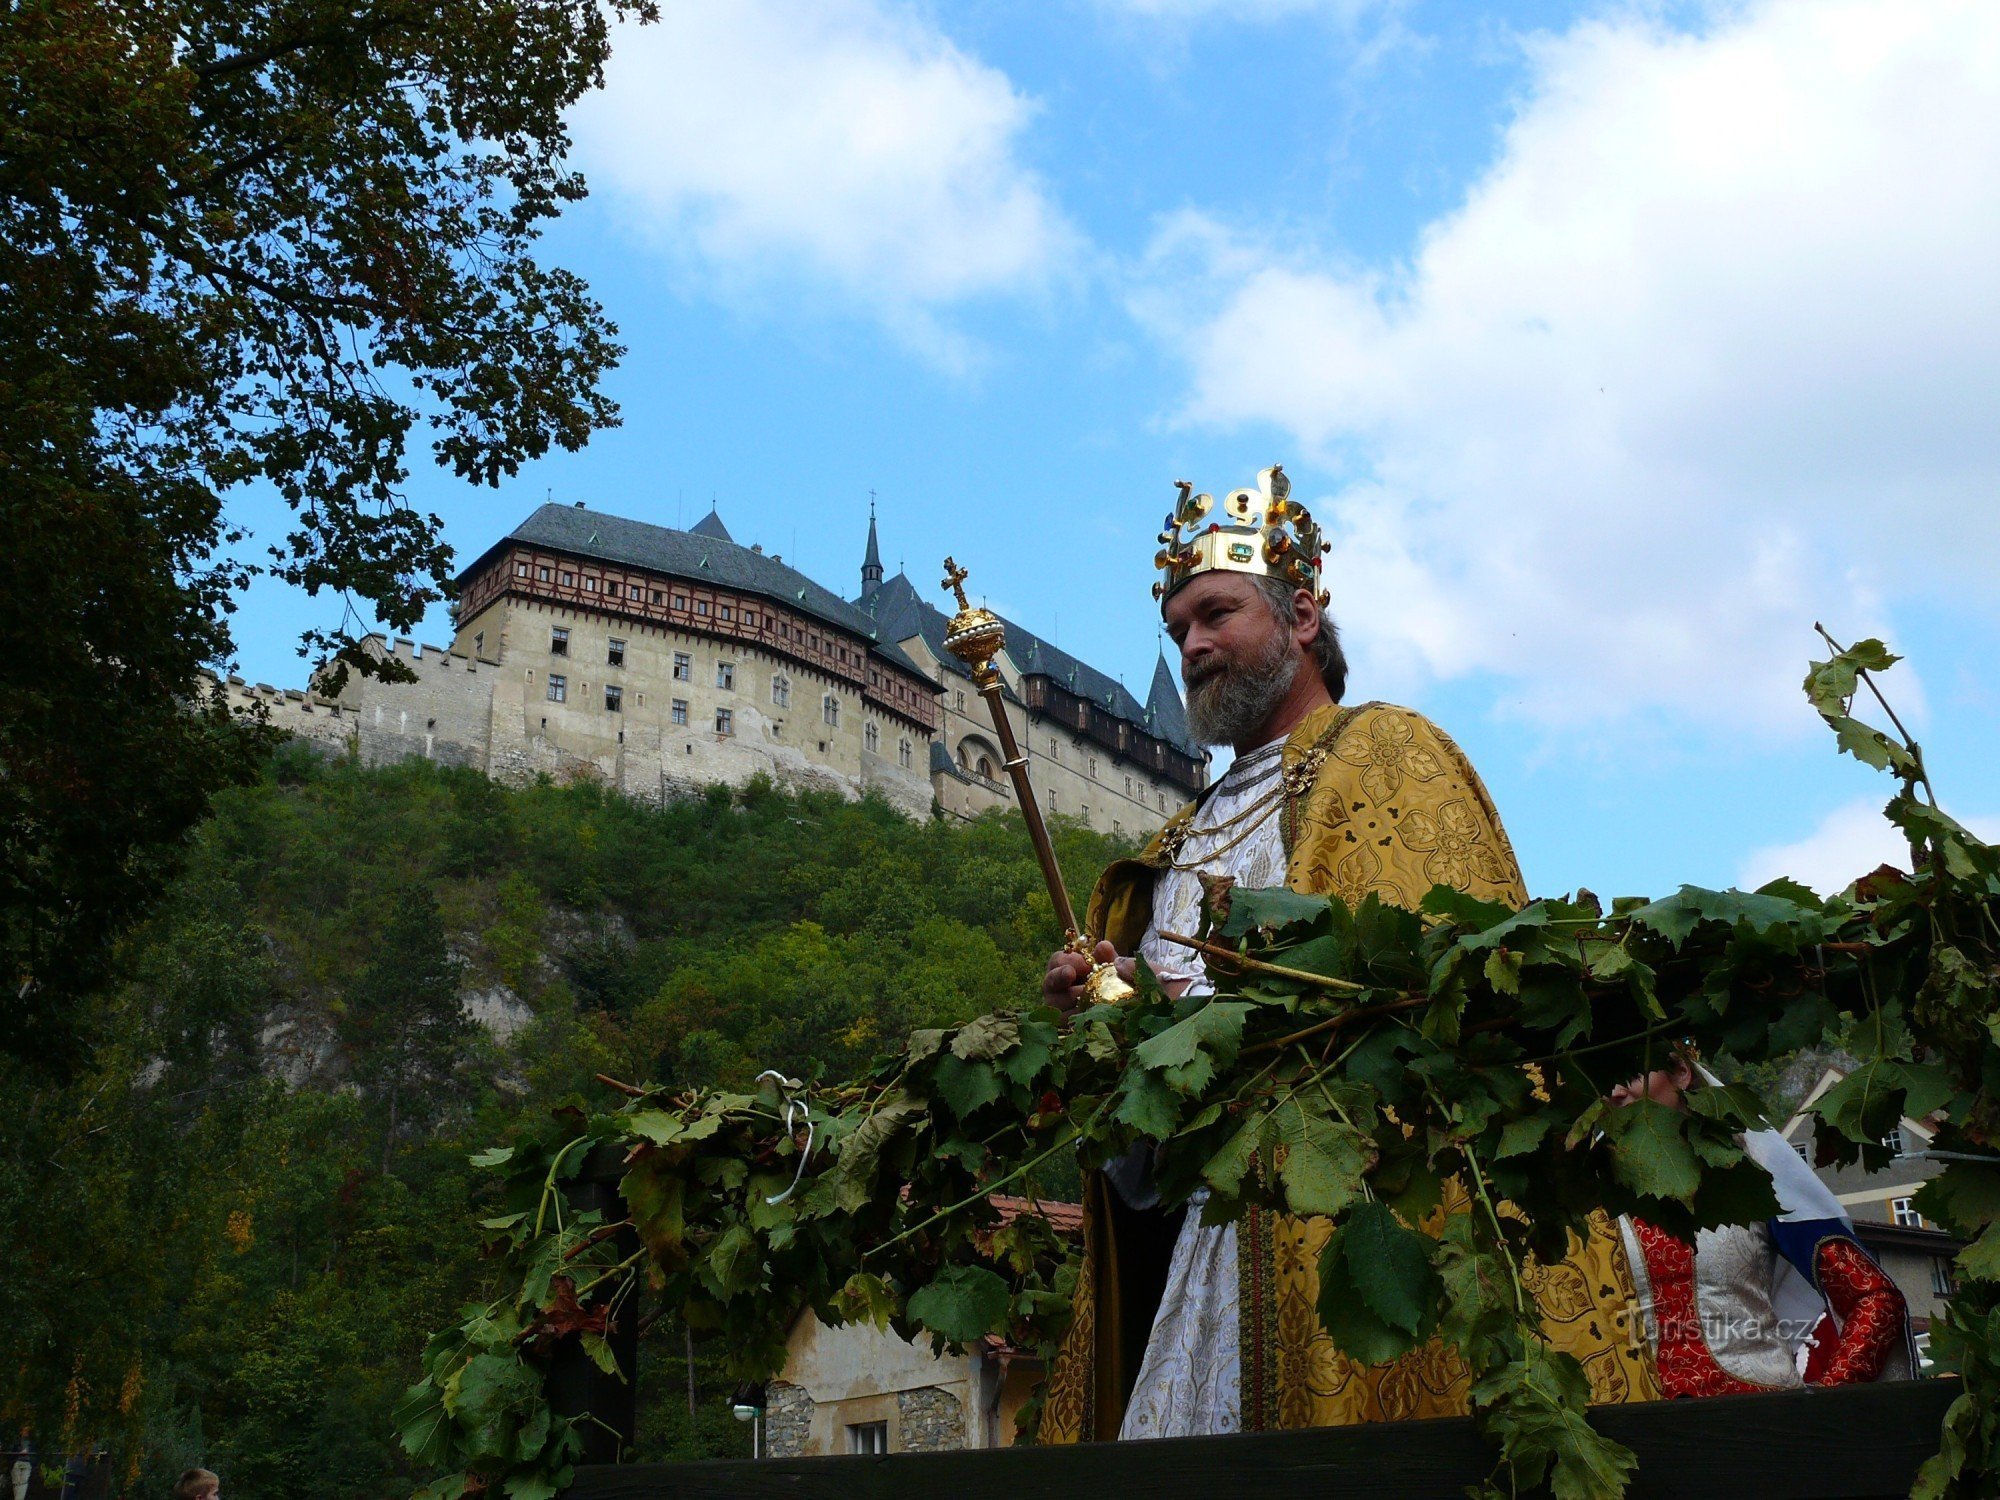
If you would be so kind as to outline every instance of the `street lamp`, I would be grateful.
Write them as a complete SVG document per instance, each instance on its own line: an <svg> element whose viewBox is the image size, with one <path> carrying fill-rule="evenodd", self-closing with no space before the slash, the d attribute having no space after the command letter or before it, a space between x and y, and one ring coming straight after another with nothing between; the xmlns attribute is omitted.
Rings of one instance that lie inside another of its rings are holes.
<svg viewBox="0 0 2000 1500"><path fill-rule="evenodd" d="M731 1399L731 1411L736 1420L750 1423L753 1442L752 1459L762 1458L762 1426L760 1420L764 1414L766 1403L766 1387L761 1383L745 1383L737 1388Z"/></svg>

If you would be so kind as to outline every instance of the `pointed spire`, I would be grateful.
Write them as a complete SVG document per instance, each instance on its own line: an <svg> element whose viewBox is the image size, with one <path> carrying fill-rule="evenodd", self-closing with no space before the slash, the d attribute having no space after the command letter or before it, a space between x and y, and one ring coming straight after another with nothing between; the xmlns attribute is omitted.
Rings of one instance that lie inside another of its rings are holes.
<svg viewBox="0 0 2000 1500"><path fill-rule="evenodd" d="M1191 743L1185 711L1178 687L1161 646L1146 704L1148 716L1159 736L1184 749Z"/></svg>
<svg viewBox="0 0 2000 1500"><path fill-rule="evenodd" d="M861 597L865 599L882 585L883 572L878 543L874 493L871 489L868 537L861 572Z"/></svg>
<svg viewBox="0 0 2000 1500"><path fill-rule="evenodd" d="M690 534L733 543L733 538L727 530L719 515L719 511L713 506L707 516L690 529Z"/></svg>

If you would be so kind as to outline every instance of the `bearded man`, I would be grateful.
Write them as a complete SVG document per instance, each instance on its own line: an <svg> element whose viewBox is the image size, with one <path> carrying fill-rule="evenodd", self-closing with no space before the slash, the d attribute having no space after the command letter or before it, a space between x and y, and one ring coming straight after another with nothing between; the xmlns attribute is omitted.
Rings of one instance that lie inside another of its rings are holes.
<svg viewBox="0 0 2000 1500"><path fill-rule="evenodd" d="M1217 503L1184 483L1157 561L1167 577L1154 591L1181 657L1190 729L1204 744L1231 745L1237 755L1223 776L1164 826L1136 858L1115 863L1098 882L1087 913L1097 963L1114 963L1129 980L1139 954L1172 995L1210 989L1200 955L1159 937L1198 929L1204 875L1359 902L1370 893L1413 909L1435 884L1519 907L1527 898L1514 853L1485 788L1455 741L1417 712L1381 703L1344 706L1347 666L1320 586L1321 534L1277 466ZM1183 1208L1167 1211L1149 1182L1150 1153L1143 1149L1086 1182L1084 1255L1073 1324L1051 1380L1041 1428L1043 1441L1162 1437L1463 1414L1469 1375L1454 1352L1437 1340L1388 1366L1360 1367L1336 1349L1317 1318L1318 1258L1332 1225L1251 1209L1238 1224L1202 1226L1199 1193ZM1582 1361L1597 1401L1651 1400L1658 1391L1643 1342L1632 1337L1633 1277L1608 1219L1560 1265L1534 1268L1528 1279L1552 1343ZM1077 1005L1092 961L1065 951L1050 958L1043 999L1066 1012ZM1444 1212L1461 1210L1464 1196L1448 1192Z"/></svg>

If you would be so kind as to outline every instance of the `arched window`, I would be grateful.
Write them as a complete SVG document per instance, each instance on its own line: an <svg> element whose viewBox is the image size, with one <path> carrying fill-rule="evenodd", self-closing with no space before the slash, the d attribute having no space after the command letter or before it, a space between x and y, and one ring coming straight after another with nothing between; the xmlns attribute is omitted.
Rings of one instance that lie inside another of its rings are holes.
<svg viewBox="0 0 2000 1500"><path fill-rule="evenodd" d="M961 769L970 770L970 758L966 749L962 744L957 751L957 760Z"/></svg>
<svg viewBox="0 0 2000 1500"><path fill-rule="evenodd" d="M977 761L977 773L982 777L990 781L994 779L993 764L987 756L981 755Z"/></svg>

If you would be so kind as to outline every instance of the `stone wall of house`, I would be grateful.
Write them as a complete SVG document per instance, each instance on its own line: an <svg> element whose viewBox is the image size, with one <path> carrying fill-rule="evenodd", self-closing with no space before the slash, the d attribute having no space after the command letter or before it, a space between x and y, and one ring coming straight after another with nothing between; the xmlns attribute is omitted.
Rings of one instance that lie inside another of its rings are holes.
<svg viewBox="0 0 2000 1500"><path fill-rule="evenodd" d="M806 1454L814 1404L809 1394L803 1387L778 1380L767 1385L764 1442L767 1455L774 1458L800 1457Z"/></svg>
<svg viewBox="0 0 2000 1500"><path fill-rule="evenodd" d="M951 1391L937 1387L923 1387L897 1392L899 1448L905 1452L933 1452L962 1450L966 1445L965 1411L961 1401Z"/></svg>

